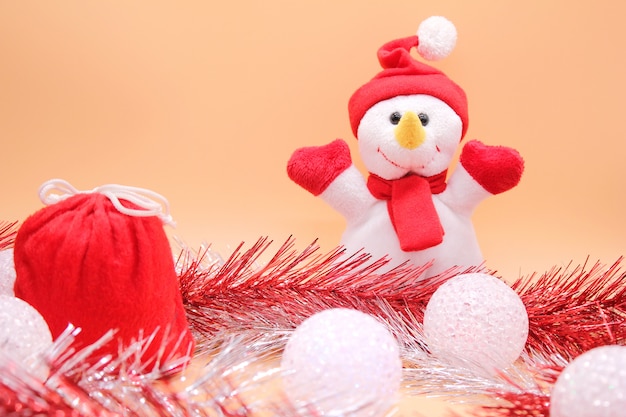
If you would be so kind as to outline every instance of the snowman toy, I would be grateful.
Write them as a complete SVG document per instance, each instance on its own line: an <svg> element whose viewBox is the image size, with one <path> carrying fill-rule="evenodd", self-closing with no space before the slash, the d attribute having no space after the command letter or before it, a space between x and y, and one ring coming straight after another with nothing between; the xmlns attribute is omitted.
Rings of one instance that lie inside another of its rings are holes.
<svg viewBox="0 0 626 417"><path fill-rule="evenodd" d="M378 58L383 70L353 94L348 105L351 128L357 139L359 152L369 174L367 181L352 162L348 145L341 138L323 146L306 147L295 150L288 163L287 172L292 180L316 196L320 197L345 217L347 224L341 243L349 253L364 251L375 259L388 258L390 268L408 262L418 266L429 266L423 277L433 276L455 267L479 266L484 262L471 220L472 212L483 199L515 187L521 179L524 163L517 151L507 147L486 145L476 140L468 141L462 149L458 165L448 179L448 169L456 151L468 128L468 108L465 92L443 73L413 57L410 51L415 48L421 57L431 61L447 57L456 44L456 27L444 17L434 16L421 23L416 35L391 41L379 49Z"/></svg>

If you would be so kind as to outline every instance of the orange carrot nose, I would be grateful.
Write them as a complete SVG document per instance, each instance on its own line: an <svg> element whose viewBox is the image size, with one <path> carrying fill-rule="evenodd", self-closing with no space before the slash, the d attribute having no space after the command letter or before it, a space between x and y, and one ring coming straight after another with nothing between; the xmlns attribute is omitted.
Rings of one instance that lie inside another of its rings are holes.
<svg viewBox="0 0 626 417"><path fill-rule="evenodd" d="M394 132L397 142L403 147L411 150L417 148L425 141L426 133L418 116L413 111L407 111L402 116Z"/></svg>

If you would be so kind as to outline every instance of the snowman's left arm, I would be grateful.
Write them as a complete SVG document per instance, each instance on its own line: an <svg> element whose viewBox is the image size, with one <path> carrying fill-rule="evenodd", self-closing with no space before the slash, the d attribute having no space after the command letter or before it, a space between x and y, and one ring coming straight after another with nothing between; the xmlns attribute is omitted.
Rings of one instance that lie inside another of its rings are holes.
<svg viewBox="0 0 626 417"><path fill-rule="evenodd" d="M461 154L460 163L448 182L448 186L441 196L441 200L454 210L458 212L470 215L479 203L486 198L492 195L501 193L515 187L520 181L524 167L523 159L515 149L502 146L488 146L476 140L472 140L465 145Z"/></svg>

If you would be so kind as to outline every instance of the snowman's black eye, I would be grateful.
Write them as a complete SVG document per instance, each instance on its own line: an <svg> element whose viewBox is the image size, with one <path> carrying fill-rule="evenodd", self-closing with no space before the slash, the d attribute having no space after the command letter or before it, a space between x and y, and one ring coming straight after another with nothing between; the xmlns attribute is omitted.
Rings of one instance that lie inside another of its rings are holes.
<svg viewBox="0 0 626 417"><path fill-rule="evenodd" d="M429 117L427 114L421 113L418 116L420 120L422 125L425 126L429 123Z"/></svg>
<svg viewBox="0 0 626 417"><path fill-rule="evenodd" d="M390 121L393 125L397 125L399 122L402 116L399 112L395 112L390 115Z"/></svg>

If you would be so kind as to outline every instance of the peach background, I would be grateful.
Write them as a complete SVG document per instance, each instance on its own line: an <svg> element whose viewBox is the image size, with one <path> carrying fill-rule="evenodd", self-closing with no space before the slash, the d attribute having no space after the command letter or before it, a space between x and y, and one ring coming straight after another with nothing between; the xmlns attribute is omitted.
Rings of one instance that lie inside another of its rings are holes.
<svg viewBox="0 0 626 417"><path fill-rule="evenodd" d="M110 182L150 188L168 197L178 228L173 232L194 247L205 241L225 255L242 240L250 244L263 235L281 243L292 234L301 248L317 237L323 250L335 248L344 225L341 216L286 178L285 165L292 151L301 146L324 144L339 136L347 139L359 161L346 110L349 95L377 72L376 49L386 41L414 33L422 18L444 14L456 24L460 37L453 55L437 65L466 89L470 102L470 127L467 137L517 148L526 159L526 172L520 187L482 203L473 217L488 265L509 279L588 258L610 263L625 253L626 236L624 155L626 151L626 56L624 51L626 7L617 1L584 2L567 0L495 1L477 0L399 1L312 0L290 1L166 1L44 2L0 1L0 203L0 219L20 220L41 207L36 190L46 179L61 177L83 190Z"/></svg>
<svg viewBox="0 0 626 417"><path fill-rule="evenodd" d="M281 243L292 234L301 248L317 237L324 251L336 247L344 224L340 215L290 181L285 174L285 162L296 147L322 144L341 136L351 144L355 160L359 161L346 110L349 95L379 70L375 54L382 42L414 33L421 19L437 13L449 17L460 32L455 52L437 65L466 89L470 102L470 126L467 138L516 147L526 159L526 173L519 188L484 202L475 213L475 223L488 266L511 278L587 258L610 263L624 253L626 238L624 154L626 150L626 128L624 123L626 8L617 1L584 2L563 0L514 2L446 0L430 1L246 1L235 3L211 1L166 2L162 1L52 2L4 1L0 3L0 135L2 147L0 219L20 220L41 207L36 192L44 180L60 176L84 190L109 182L150 188L168 197L179 227L173 232L194 247L205 241L225 255L242 240L251 244L262 235Z"/></svg>
<svg viewBox="0 0 626 417"><path fill-rule="evenodd" d="M335 248L344 226L340 215L287 179L284 166L292 151L300 146L320 145L342 136L352 145L354 159L360 162L348 123L347 100L354 90L379 71L375 50L386 41L414 33L420 21L429 15L445 15L456 24L460 37L453 55L437 65L466 89L470 102L470 127L467 137L517 148L526 159L526 172L520 187L482 203L473 217L488 265L510 279L557 265L599 260L610 264L624 253L626 237L624 154L626 150L624 20L626 9L619 1L598 1L591 8L585 1L530 1L520 2L444 0L432 1L246 1L234 3L212 1L0 2L0 130L2 162L0 166L0 219L20 220L41 207L36 191L43 181L58 176L85 190L109 182L150 188L169 198L178 227L174 232L193 247L205 242L224 255L242 241L251 244L262 235L281 243L292 234L301 248L317 237L323 250Z"/></svg>
<svg viewBox="0 0 626 417"><path fill-rule="evenodd" d="M194 247L205 242L224 255L242 241L251 244L263 235L281 243L292 234L301 248L317 237L324 251L336 247L344 224L340 215L290 181L285 172L286 161L296 147L323 144L341 136L351 144L355 161L360 162L345 109L350 94L379 70L375 50L386 41L414 33L421 19L434 14L445 15L456 24L460 37L453 55L437 65L466 89L470 102L470 127L467 137L517 148L526 159L526 172L520 187L482 203L473 217L488 266L511 278L559 265L599 260L610 264L625 252L626 235L624 155L626 151L624 17L626 9L619 1L598 1L591 8L585 1L529 1L521 2L442 0L435 1L244 1L236 3L198 0L182 2L149 1L65 2L4 1L0 3L0 86L1 190L0 219L20 220L41 207L36 191L43 181L58 176L85 190L109 182L150 188L168 197L178 228L173 232Z"/></svg>

